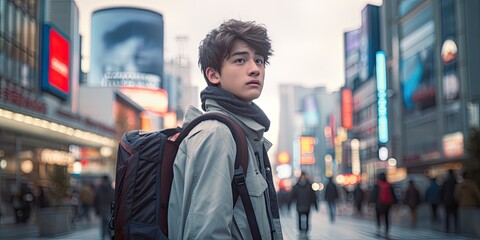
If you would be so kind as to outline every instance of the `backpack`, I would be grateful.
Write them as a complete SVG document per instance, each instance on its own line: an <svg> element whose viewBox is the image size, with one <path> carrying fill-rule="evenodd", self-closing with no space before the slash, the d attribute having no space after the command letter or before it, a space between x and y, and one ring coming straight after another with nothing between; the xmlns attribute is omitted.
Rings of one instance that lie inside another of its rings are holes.
<svg viewBox="0 0 480 240"><path fill-rule="evenodd" d="M112 203L112 214L109 227L114 230L114 239L168 239L168 208L169 198L173 177L173 165L180 143L196 125L205 120L217 120L225 124L231 131L237 147L235 162L234 180L232 180L233 208L239 195L244 206L253 239L261 238L251 202L245 182L245 177L248 164L248 154L247 141L244 133L240 126L235 121L220 113L205 113L193 120L185 129L177 128L172 128L151 132L135 130L124 133L119 144L117 157L115 199Z"/></svg>
<svg viewBox="0 0 480 240"><path fill-rule="evenodd" d="M378 200L380 204L385 205L389 205L393 203L393 198L391 189L390 185L391 186L388 182L378 181L378 187L379 185L378 194Z"/></svg>

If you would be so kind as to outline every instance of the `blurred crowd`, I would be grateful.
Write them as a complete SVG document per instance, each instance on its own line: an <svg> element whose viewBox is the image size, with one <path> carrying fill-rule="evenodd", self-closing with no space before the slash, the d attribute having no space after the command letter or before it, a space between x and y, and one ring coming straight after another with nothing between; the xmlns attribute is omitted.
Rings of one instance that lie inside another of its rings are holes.
<svg viewBox="0 0 480 240"><path fill-rule="evenodd" d="M335 223L335 215L340 214L336 205L349 206L354 217L370 217L376 220L377 232L380 236L381 231L388 237L389 222L391 210L398 214L405 216L411 227L417 227L419 218L418 213L419 206L428 207L428 216L432 226L442 226L442 230L446 232L460 233L462 227L459 219L463 217L468 222L475 222L474 216L469 220L473 212L480 210L480 192L479 187L469 172L465 171L458 175L451 168L445 175L429 178L425 176L408 176L404 181L391 183L387 180L385 172L378 174L375 184L370 186L366 186L359 183L353 186L346 187L335 184L332 178L329 178L323 190L314 192L307 174L303 173L291 189L281 185L278 190L278 200L282 214L290 214L292 203L296 202L296 209L298 213L298 224L300 233L307 233L309 225L308 214L311 208L319 209L316 199L325 201L330 221ZM381 188L388 189L390 196L383 197ZM310 197L311 192L316 197ZM306 218L307 225L303 224ZM380 228L385 225L384 230Z"/></svg>
<svg viewBox="0 0 480 240"><path fill-rule="evenodd" d="M64 206L71 207L72 217L72 222L81 221L91 221L96 217L100 217L105 213L110 214L110 203L113 199L114 195L114 191L109 178L106 176L98 179L80 182L69 187L67 194L63 199L55 199L54 189L49 186L40 186L36 187L29 181L23 179L19 187L13 189L10 197L9 208L6 210L12 212L16 223L26 223L30 221L34 215L36 211L44 208Z"/></svg>

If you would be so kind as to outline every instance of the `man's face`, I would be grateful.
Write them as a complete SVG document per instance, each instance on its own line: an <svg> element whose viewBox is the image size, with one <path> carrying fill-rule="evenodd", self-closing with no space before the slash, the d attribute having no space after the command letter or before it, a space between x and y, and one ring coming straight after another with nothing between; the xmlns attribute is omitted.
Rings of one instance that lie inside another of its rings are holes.
<svg viewBox="0 0 480 240"><path fill-rule="evenodd" d="M217 84L223 89L231 93L243 101L247 102L251 102L259 97L263 88L265 73L265 65L264 58L256 53L252 48L243 41L239 40L236 40L228 58L223 61L220 73L210 68L210 75L207 71L207 75L212 83Z"/></svg>

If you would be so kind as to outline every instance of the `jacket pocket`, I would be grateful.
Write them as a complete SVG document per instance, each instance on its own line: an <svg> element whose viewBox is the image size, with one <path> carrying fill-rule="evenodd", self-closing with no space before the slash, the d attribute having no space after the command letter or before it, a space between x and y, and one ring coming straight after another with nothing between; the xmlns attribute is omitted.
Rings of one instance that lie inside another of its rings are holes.
<svg viewBox="0 0 480 240"><path fill-rule="evenodd" d="M267 188L268 186L266 181L263 176L259 172L257 175L254 171L250 172L250 167L247 172L246 183L249 194L252 197L260 197Z"/></svg>

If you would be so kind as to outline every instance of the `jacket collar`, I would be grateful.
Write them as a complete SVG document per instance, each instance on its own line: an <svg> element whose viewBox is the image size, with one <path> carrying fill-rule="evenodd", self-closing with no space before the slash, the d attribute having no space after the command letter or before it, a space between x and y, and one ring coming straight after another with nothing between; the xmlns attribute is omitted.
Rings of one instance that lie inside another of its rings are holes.
<svg viewBox="0 0 480 240"><path fill-rule="evenodd" d="M235 114L225 109L216 103L216 101L211 99L207 99L205 103L206 112L219 112L224 114L228 116L240 124L248 136L249 135L255 136L255 138L262 139L267 150L271 148L272 143L263 137L264 131L265 133L265 128L260 124L253 120L253 119ZM190 105L187 110L184 120L184 127L190 123L194 119L204 113L198 109Z"/></svg>

